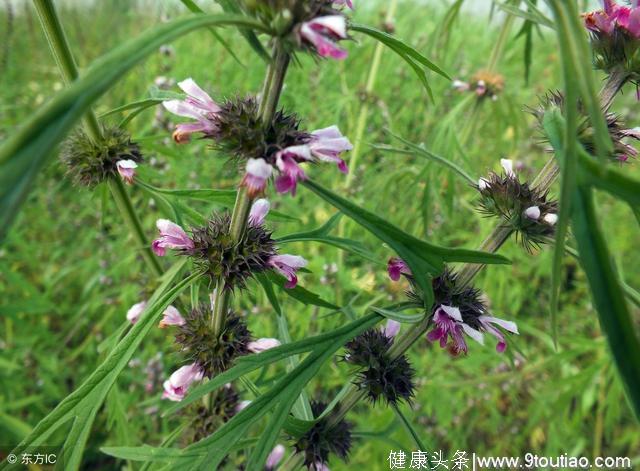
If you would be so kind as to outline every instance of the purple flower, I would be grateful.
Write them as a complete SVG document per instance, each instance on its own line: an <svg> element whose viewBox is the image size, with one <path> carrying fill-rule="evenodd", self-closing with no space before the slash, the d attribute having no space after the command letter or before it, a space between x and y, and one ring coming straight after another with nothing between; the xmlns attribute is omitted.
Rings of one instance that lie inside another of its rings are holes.
<svg viewBox="0 0 640 471"><path fill-rule="evenodd" d="M541 217L541 212L538 206L532 206L527 208L524 212L525 217L532 220L537 220Z"/></svg>
<svg viewBox="0 0 640 471"><path fill-rule="evenodd" d="M440 305L436 310L433 316L434 327L427 335L427 339L433 342L439 339L440 347L446 348L450 338L451 340L450 350L454 355L462 352L467 353L468 349L463 333L464 333L483 345L483 338L482 333L464 323L460 312L458 308L444 305Z"/></svg>
<svg viewBox="0 0 640 471"><path fill-rule="evenodd" d="M302 146L296 146L287 148L282 151L278 152L276 164L281 174L275 180L276 191L279 193L286 193L290 192L292 196L295 196L298 180L305 180L307 177L296 161L293 156L297 154L291 149L298 148L305 149L308 153L308 147L304 145Z"/></svg>
<svg viewBox="0 0 640 471"><path fill-rule="evenodd" d="M256 159L251 158L247 160L246 168L246 172L240 185L247 187L248 194L252 198L264 192L268 180L272 174L273 167L262 158Z"/></svg>
<svg viewBox="0 0 640 471"><path fill-rule="evenodd" d="M312 156L322 161L337 163L339 168L342 173L347 173L348 169L346 163L338 156L344 152L354 148L348 139L342 135L338 127L334 125L329 127L313 131L311 134L311 139L309 146Z"/></svg>
<svg viewBox="0 0 640 471"><path fill-rule="evenodd" d="M494 317L482 315L478 319L484 330L498 339L498 342L496 346L496 351L500 353L504 352L506 348L506 343L505 338L501 331L497 329L494 325L499 326L511 333L519 334L517 326L514 322L508 321Z"/></svg>
<svg viewBox="0 0 640 471"><path fill-rule="evenodd" d="M407 264L402 259L395 257L391 257L388 262L388 274L392 281L397 281L400 279L401 275L410 276L413 274Z"/></svg>
<svg viewBox="0 0 640 471"><path fill-rule="evenodd" d="M296 272L298 269L306 266L308 262L303 257L285 254L283 255L276 255L271 257L268 263L288 280L284 287L289 289L294 288L297 284L298 278L297 280Z"/></svg>
<svg viewBox="0 0 640 471"><path fill-rule="evenodd" d="M131 306L127 312L126 317L132 324L135 324L145 309L147 305L147 301L142 301Z"/></svg>
<svg viewBox="0 0 640 471"><path fill-rule="evenodd" d="M396 321L392 319L388 319L386 323L385 327L383 330L384 334L389 338L393 338L397 335L400 330L401 325L400 322Z"/></svg>
<svg viewBox="0 0 640 471"><path fill-rule="evenodd" d="M191 363L193 364L183 366L174 372L163 384L164 392L162 397L169 400L177 402L181 401L185 396L190 386L193 382L202 380L203 376L203 369L196 363Z"/></svg>
<svg viewBox="0 0 640 471"><path fill-rule="evenodd" d="M236 413L240 412L241 411L250 405L252 401L248 400L244 400L237 404L237 405L235 409Z"/></svg>
<svg viewBox="0 0 640 471"><path fill-rule="evenodd" d="M272 450L268 456L265 465L266 470L270 471L275 469L281 461L284 456L285 452L285 448L282 444L277 444Z"/></svg>
<svg viewBox="0 0 640 471"><path fill-rule="evenodd" d="M330 15L316 18L301 25L299 33L300 40L314 47L318 54L323 57L330 57L336 59L343 59L347 57L347 52L337 46L336 41L347 38L346 21L342 15Z"/></svg>
<svg viewBox="0 0 640 471"><path fill-rule="evenodd" d="M194 243L180 226L166 219L160 219L155 223L160 233L160 238L153 241L152 248L155 254L159 256L164 256L167 248L172 249L190 249L194 247Z"/></svg>
<svg viewBox="0 0 640 471"><path fill-rule="evenodd" d="M181 116L195 119L196 122L178 124L173 134L174 140L178 143L185 143L190 140L191 134L198 133L202 133L204 137L212 137L217 133L218 129L214 118L221 110L219 105L212 100L210 96L197 85L193 79L189 78L177 84L187 95L186 100L171 100L163 102L163 106L172 113Z"/></svg>
<svg viewBox="0 0 640 471"><path fill-rule="evenodd" d="M268 213L270 208L270 202L266 199L262 198L254 201L250 210L248 221L249 225L254 226L261 226L264 222L265 218Z"/></svg>
<svg viewBox="0 0 640 471"><path fill-rule="evenodd" d="M282 344L277 339L271 338L262 338L255 341L249 342L247 345L248 350L254 353L259 353L266 350L280 346Z"/></svg>
<svg viewBox="0 0 640 471"><path fill-rule="evenodd" d="M116 165L118 172L124 181L128 184L132 184L135 176L135 169L138 166L136 162L132 160L118 160Z"/></svg>
<svg viewBox="0 0 640 471"><path fill-rule="evenodd" d="M163 313L163 317L159 323L159 328L164 328L167 326L181 326L185 324L185 320L176 308L172 306L168 306L166 310Z"/></svg>

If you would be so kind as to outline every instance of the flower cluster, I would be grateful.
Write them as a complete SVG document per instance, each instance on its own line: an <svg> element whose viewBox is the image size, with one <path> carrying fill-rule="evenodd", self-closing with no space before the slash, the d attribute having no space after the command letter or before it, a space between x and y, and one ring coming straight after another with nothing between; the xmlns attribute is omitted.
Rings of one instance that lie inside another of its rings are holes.
<svg viewBox="0 0 640 471"><path fill-rule="evenodd" d="M502 174L492 173L486 178L480 178L476 187L480 194L479 210L486 215L500 218L505 224L514 229L525 247L530 250L535 246L546 242L548 238L554 236L558 208L557 201L548 198L548 193L530 187L528 183L521 183L514 171L512 161L507 159L500 159L504 171Z"/></svg>
<svg viewBox="0 0 640 471"><path fill-rule="evenodd" d="M620 66L636 76L640 70L640 59L637 54L640 43L640 9L637 5L631 6L618 5L615 0L603 0L603 9L597 10L583 14L585 27L590 31L592 46L596 67L608 72L615 68Z"/></svg>
<svg viewBox="0 0 640 471"><path fill-rule="evenodd" d="M609 134L613 144L613 150L609 158L615 162L627 162L630 157L637 157L638 153L637 149L627 142L628 139L640 140L640 128L626 128L626 127L618 114L610 112L605 112L605 116L608 128ZM565 107L566 103L563 95L557 91L551 91L539 99L540 103L537 108L528 108L528 111L537 119L542 135L547 136L542 127L545 113L550 110L556 108L561 114L565 114ZM595 144L594 131L587 113L582 103L578 104L579 118L577 138L586 151L595 155Z"/></svg>
<svg viewBox="0 0 640 471"><path fill-rule="evenodd" d="M254 202L250 211L248 227L238 242L234 242L230 234L230 218L228 214L214 215L205 226L192 228L190 237L179 225L164 219L157 220L157 227L161 236L153 242L152 249L158 256L164 256L167 249L174 249L178 254L192 257L195 263L213 280L224 279L225 289L244 288L247 279L259 273L269 270L275 270L287 279L285 287L294 288L297 283L297 270L306 266L307 261L299 256L285 254L279 255L271 233L264 225L264 220L269 209L269 202L263 198Z"/></svg>
<svg viewBox="0 0 640 471"><path fill-rule="evenodd" d="M275 187L278 192L295 194L298 181L306 179L306 174L299 165L303 163L332 162L336 164L341 172L346 173L348 168L340 156L344 152L352 149L352 145L335 126L308 132L299 129L300 121L295 115L279 111L265 127L258 113L259 107L255 98L233 99L219 105L190 78L178 84L187 95L186 100L171 100L163 103L168 110L178 115L195 119L195 122L178 124L174 133L174 140L179 143L188 142L193 134L198 134L204 138L213 139L217 146L227 154L245 162L245 175L241 184L247 187L249 195L253 198L264 192L268 181L276 170Z"/></svg>
<svg viewBox="0 0 640 471"><path fill-rule="evenodd" d="M209 306L202 305L183 316L173 305L166 308L159 323L158 328L174 327L176 330L175 341L182 355L190 362L176 370L163 384L164 392L162 397L174 401L181 401L192 384L206 377L210 378L227 370L238 357L252 353L258 353L281 345L277 339L269 338L253 339L243 319L231 311L227 313L223 327L218 334L214 333L210 321L214 307L212 302ZM133 305L127 312L126 319L134 325L148 306L146 300Z"/></svg>
<svg viewBox="0 0 640 471"><path fill-rule="evenodd" d="M105 127L102 131L102 138L98 141L93 140L82 128L77 128L62 145L60 156L62 162L67 168L67 174L76 184L92 188L108 179L119 175L127 183L132 183L135 175L135 168L144 160L137 143L131 141L130 135L124 130L118 127Z"/></svg>
<svg viewBox="0 0 640 471"><path fill-rule="evenodd" d="M494 317L490 315L485 304L482 299L480 291L472 287L458 285L455 274L447 268L441 275L433 279L432 284L434 295L434 303L427 313L432 316L433 328L427 335L427 339L433 342L438 341L442 348L446 348L454 355L468 352L468 346L465 339L465 335L484 345L484 332L497 338L496 351L500 353L504 352L507 346L505 336L501 329L511 333L518 334L517 325L513 322ZM400 273L409 281L411 288L407 294L417 307L423 306L424 302L417 287L411 271L403 260L396 258L391 258L388 264L388 274L393 279L399 279L395 276Z"/></svg>
<svg viewBox="0 0 640 471"><path fill-rule="evenodd" d="M319 420L304 434L295 441L294 446L295 452L304 455L304 463L308 469L317 471L324 470L328 470L327 466L329 459L329 455L333 453L343 460L347 459L351 446L352 440L351 433L352 425L348 422L344 420L340 420L337 424L330 424L326 416ZM326 408L327 404L317 401L312 401L311 406L314 418L318 418Z"/></svg>
<svg viewBox="0 0 640 471"><path fill-rule="evenodd" d="M392 340L399 328L400 324L395 321L387 324L386 330L369 329L346 344L347 353L343 357L345 362L362 367L357 376L355 383L359 389L367 390L368 398L375 404L381 397L389 404L396 404L402 401L409 401L414 394L414 381L415 371L411 366L406 355L401 355L394 359L390 357L388 351L392 344Z"/></svg>
<svg viewBox="0 0 640 471"><path fill-rule="evenodd" d="M498 99L499 94L504 90L504 79L502 75L488 71L483 70L476 73L472 78L470 82L466 82L459 80L453 80L452 87L456 90L462 92L470 91L474 93L480 98L488 98L494 101Z"/></svg>

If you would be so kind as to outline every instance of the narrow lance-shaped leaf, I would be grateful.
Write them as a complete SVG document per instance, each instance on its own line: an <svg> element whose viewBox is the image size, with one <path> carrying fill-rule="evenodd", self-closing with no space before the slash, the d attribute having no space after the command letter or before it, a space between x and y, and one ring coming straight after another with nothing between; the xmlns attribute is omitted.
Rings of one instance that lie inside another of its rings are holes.
<svg viewBox="0 0 640 471"><path fill-rule="evenodd" d="M378 216L339 196L311 180L307 180L304 184L309 189L341 211L388 245L408 264L424 294L426 307L433 303L433 294L430 281L431 277L440 275L443 271L445 262L461 262L495 264L504 264L509 263L508 259L500 255L462 249L452 249L437 246L416 238L410 235Z"/></svg>

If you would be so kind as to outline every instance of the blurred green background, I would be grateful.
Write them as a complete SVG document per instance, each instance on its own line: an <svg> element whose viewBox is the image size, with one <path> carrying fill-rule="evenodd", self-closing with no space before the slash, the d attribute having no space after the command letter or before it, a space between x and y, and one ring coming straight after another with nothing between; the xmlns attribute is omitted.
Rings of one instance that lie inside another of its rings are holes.
<svg viewBox="0 0 640 471"><path fill-rule="evenodd" d="M525 82L524 43L515 20L494 71L504 77L505 87L496 102L453 91L449 82L431 73L435 102L431 102L415 76L398 57L384 50L372 90L366 91L376 44L361 35L347 45L350 56L345 62L316 61L302 54L288 74L281 104L299 114L308 130L336 124L354 141L363 106L368 110L359 159L349 189L333 165L314 166L307 174L414 235L445 246L475 248L496 224L475 212L476 192L451 172L420 157L382 151L379 144L403 146L385 131L389 130L455 162L476 178L499 168L499 158L515 159L521 175L531 178L548 158L541 136L525 107L537 105L537 96L562 86L555 39L547 30L534 34L530 80ZM549 456L640 456L640 431L626 402L593 308L584 275L573 258L565 259L557 351L553 348L548 311L551 253L548 248L529 254L513 239L501 251L513 260L513 265L489 267L476 280L496 316L516 321L522 335L510 338L508 351L501 355L488 345L471 344L468 356L453 358L424 339L409 354L417 373L418 393L412 405L402 407L431 450L450 457L458 450L496 456L521 456L528 452ZM0 445L14 445L95 368L104 354L100 345L123 324L128 307L149 295L153 284L105 188L91 192L72 186L56 160L39 176L36 187L0 252ZM156 330L146 339L97 418L85 457L85 469L119 469L130 465L99 453L99 446L157 444L183 419L159 417L168 404L160 400L161 382L181 363L169 332ZM387 2L359 1L354 16L356 22L389 27L454 77L465 81L487 66L505 20L498 11L490 18L489 2L476 2L454 17L446 2L400 1L393 23L384 25ZM192 77L216 99L258 92L265 69L236 31L221 32L243 64L236 62L206 30L193 33L163 49L121 80L96 106L97 114L149 96L149 90ZM5 139L30 115L64 86L29 2L5 1L0 13L0 139ZM293 244L282 251L303 255L310 263L300 283L330 301L349 306L354 317L374 303L403 299L404 285L388 281L385 264L394 253L357 225L345 221L344 234L361 242L380 259L378 264L316 244ZM173 119L158 107L145 111L128 125L133 137L141 145L148 163L139 169L140 178L162 188L234 188L236 171L202 141L179 147L170 140ZM187 12L176 3L113 0L82 5L64 4L60 12L80 67L156 23ZM334 471L365 464L369 469L388 469L389 450L416 449L390 409L361 403L348 417L357 433L349 464L331 460ZM599 213L619 269L628 285L640 289L638 226L628 208L599 193ZM277 236L320 227L335 211L303 188L295 198L271 194L272 206L298 221L272 224ZM345 324L349 316L305 306L281 295L294 340ZM256 282L237 301L256 336L277 336L274 314ZM347 379L349 368L336 358L307 389L311 397L330 401ZM129 189L150 241L155 237L155 219L171 215L138 186ZM629 85L613 106L630 128L640 120L634 88ZM212 207L207 202L187 202L205 215ZM255 380L266 388L279 369ZM634 160L625 169L640 177ZM107 122L118 123L122 115L108 116ZM202 2L201 7L214 10L213 2ZM152 393L144 390L148 381L154 384Z"/></svg>

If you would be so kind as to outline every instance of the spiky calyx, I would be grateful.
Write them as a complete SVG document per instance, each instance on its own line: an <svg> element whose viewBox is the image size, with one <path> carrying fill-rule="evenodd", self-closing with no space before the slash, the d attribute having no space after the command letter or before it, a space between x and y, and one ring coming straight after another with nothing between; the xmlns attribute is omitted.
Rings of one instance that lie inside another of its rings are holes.
<svg viewBox="0 0 640 471"><path fill-rule="evenodd" d="M351 432L352 424L344 420L339 421L335 426L329 427L328 419L325 417L314 424L314 426L294 442L295 453L303 454L304 458L304 463L309 469L317 463L327 464L331 452L346 462L351 447L352 441ZM326 404L322 402L313 401L311 406L314 417L319 417L326 408Z"/></svg>
<svg viewBox="0 0 640 471"><path fill-rule="evenodd" d="M481 196L478 205L478 210L487 216L500 218L505 224L511 227L516 231L516 235L526 249L530 251L535 247L543 244L555 234L554 222L548 222L546 215L557 215L558 209L558 201L549 199L547 191L540 191L535 188L531 188L527 182L523 183L514 175L491 173L488 178L483 179L484 185L476 187ZM528 208L537 207L540 212L536 218L529 217L526 212Z"/></svg>
<svg viewBox="0 0 640 471"><path fill-rule="evenodd" d="M482 294L480 290L472 286L459 286L456 274L447 267L440 276L433 278L432 285L434 296L434 302L428 311L428 315L432 315L437 308L442 305L457 307L460 311L464 323L476 329L480 329L479 317L487 313L487 307L482 298ZM421 292L414 280L410 279L412 287L407 293L408 298L414 302L417 306L424 306L424 302L420 294Z"/></svg>
<svg viewBox="0 0 640 471"><path fill-rule="evenodd" d="M212 408L210 409L202 405L192 405L185 410L185 416L189 417L192 421L189 428L190 432L187 443L190 444L198 441L212 434L221 426L232 418L237 412L239 404L239 396L236 390L230 383L214 391L210 401Z"/></svg>
<svg viewBox="0 0 640 471"><path fill-rule="evenodd" d="M414 387L413 380L415 373L406 356L402 355L394 359L389 356L388 351L393 341L381 331L374 329L369 329L346 344L347 352L344 356L345 362L366 368L358 373L354 383L360 389L366 390L369 398L374 404L381 398L385 400L387 404L396 404L402 401L409 401L414 394Z"/></svg>
<svg viewBox="0 0 640 471"><path fill-rule="evenodd" d="M624 139L628 138L639 139L639 135L631 130L627 129L620 116L615 113L609 112L605 112L605 116L610 137L613 144L613 150L609 157L612 161L619 162L626 162L630 156L635 156L637 153L636 149L629 144L625 143ZM558 91L549 91L547 94L539 98L539 105L535 108L526 108L537 119L541 135L547 140L543 127L543 119L546 112L555 108L564 116L566 109L566 101L564 95ZM595 132L591 124L591 121L585 108L582 102L578 102L579 119L577 132L578 140L588 153L595 155Z"/></svg>
<svg viewBox="0 0 640 471"><path fill-rule="evenodd" d="M73 180L75 184L92 188L111 177L119 178L116 163L121 160L131 160L138 163L144 161L138 144L132 141L130 136L124 129L117 127L103 127L103 140L98 142L90 138L82 128L77 128L64 142L61 147L60 158L67 169L67 175Z"/></svg>
<svg viewBox="0 0 640 471"><path fill-rule="evenodd" d="M276 112L269 126L264 127L258 114L259 106L255 98L236 98L225 102L216 116L215 120L218 131L215 147L238 162L245 161L251 158L255 159L262 158L272 165L276 163L275 153L287 147L308 143L310 137L308 133L299 130L300 121L295 114L288 114L281 110Z"/></svg>
<svg viewBox="0 0 640 471"><path fill-rule="evenodd" d="M230 223L230 217L228 213L213 215L206 225L200 227L192 228L191 233L194 248L180 250L180 254L193 257L196 265L205 271L214 281L222 277L225 281L224 289L244 288L247 279L270 268L268 264L269 258L276 254L276 245L271 233L262 225L251 225L247 227L240 241L235 243L229 231Z"/></svg>
<svg viewBox="0 0 640 471"><path fill-rule="evenodd" d="M640 76L640 40L634 37L623 28L615 26L610 34L596 31L590 31L590 39L593 56L593 63L596 69L599 69L609 73L615 69L622 68L630 74L632 80L637 81Z"/></svg>
<svg viewBox="0 0 640 471"><path fill-rule="evenodd" d="M290 32L298 24L302 22L308 21L319 16L332 15L340 13L333 6L333 0L308 0L304 1L294 0L243 0L247 11L261 20L272 28L281 36L283 36Z"/></svg>
<svg viewBox="0 0 640 471"><path fill-rule="evenodd" d="M489 98L493 99L497 98L504 89L504 77L500 74L486 70L481 70L473 75L470 85L470 89L475 91L480 98Z"/></svg>
<svg viewBox="0 0 640 471"><path fill-rule="evenodd" d="M185 316L185 324L179 327L175 338L181 352L186 358L198 363L204 370L204 375L210 378L230 368L237 357L250 353L247 346L252 340L251 334L242 318L233 312L229 311L219 335L215 334L210 322L212 311L210 306L201 305Z"/></svg>

